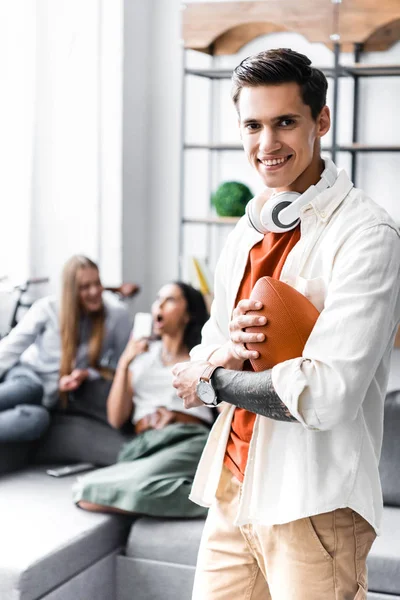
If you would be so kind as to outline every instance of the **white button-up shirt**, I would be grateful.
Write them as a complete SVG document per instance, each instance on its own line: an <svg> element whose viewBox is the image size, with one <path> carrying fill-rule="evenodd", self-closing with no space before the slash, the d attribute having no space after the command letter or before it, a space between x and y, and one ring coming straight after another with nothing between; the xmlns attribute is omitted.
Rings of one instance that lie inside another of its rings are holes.
<svg viewBox="0 0 400 600"><path fill-rule="evenodd" d="M259 523L269 525L283 523L348 506L369 521L378 533L382 511L382 495L378 470L383 430L383 408L392 347L400 315L399 287L400 253L400 237L397 228L387 213L353 185L344 171L340 171L335 184L320 194L301 210L301 237L288 256L280 278L305 295L321 313L300 357L276 365L272 370L272 380L277 394L300 423L282 422L257 415L252 436L236 524ZM262 234L251 228L243 217L228 238L216 268L215 295L210 318L203 330L202 343L191 351L192 360L206 359L230 338L228 327L239 286L245 270L250 249L262 239ZM214 502L235 406L226 404L211 432L199 465L190 498L201 505L209 506Z"/></svg>

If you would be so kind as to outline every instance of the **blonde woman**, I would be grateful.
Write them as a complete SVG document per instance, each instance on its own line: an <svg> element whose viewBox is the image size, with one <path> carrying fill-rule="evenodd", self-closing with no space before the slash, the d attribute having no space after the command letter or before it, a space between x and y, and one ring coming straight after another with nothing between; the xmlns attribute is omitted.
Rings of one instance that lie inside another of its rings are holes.
<svg viewBox="0 0 400 600"><path fill-rule="evenodd" d="M0 343L0 442L27 441L38 439L49 426L49 409L54 408L59 400L62 407L67 408L70 393L78 390L84 381L98 379L103 376L109 376L115 367L127 343L131 326L130 316L124 307L103 297L103 290L97 265L86 256L77 255L70 258L64 266L62 278L62 289L60 301L51 296L37 300L19 323Z"/></svg>

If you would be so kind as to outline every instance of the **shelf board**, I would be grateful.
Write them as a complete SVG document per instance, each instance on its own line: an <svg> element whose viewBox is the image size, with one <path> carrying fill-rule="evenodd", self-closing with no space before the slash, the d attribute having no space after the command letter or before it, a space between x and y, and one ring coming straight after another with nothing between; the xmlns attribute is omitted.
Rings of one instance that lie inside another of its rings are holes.
<svg viewBox="0 0 400 600"><path fill-rule="evenodd" d="M185 74L192 75L212 79L230 79L232 76L232 70L211 68L209 69L197 69L185 68Z"/></svg>
<svg viewBox="0 0 400 600"><path fill-rule="evenodd" d="M240 144L216 144L218 143L210 144L200 144L193 143L189 144L185 144L183 148L190 150L202 150L225 151L238 151L243 150L243 146ZM323 147L321 151L327 152L331 152L333 148L329 147Z"/></svg>
<svg viewBox="0 0 400 600"><path fill-rule="evenodd" d="M198 144L194 143L192 144L185 144L184 147L186 149L195 150L199 150L203 149L207 150L224 151L228 151L235 150L233 151L243 150L243 146L240 144L202 144Z"/></svg>
<svg viewBox="0 0 400 600"><path fill-rule="evenodd" d="M336 151L352 152L350 153L357 152L396 152L400 151L400 145L374 145L368 144L354 143L352 144L339 144Z"/></svg>
<svg viewBox="0 0 400 600"><path fill-rule="evenodd" d="M185 74L197 76L212 79L231 79L232 75L233 69L227 69L211 68L203 69L185 68ZM321 69L327 77L334 77L334 67L317 67ZM344 72L341 72L342 75L348 75ZM340 70L344 68L341 66Z"/></svg>
<svg viewBox="0 0 400 600"><path fill-rule="evenodd" d="M400 151L400 146L396 145L375 145L354 143L352 144L337 144L336 150L340 152L396 152ZM243 150L243 146L240 144L185 144L183 148L191 150L201 150L224 151L238 151ZM322 152L332 152L332 147L322 147Z"/></svg>
<svg viewBox="0 0 400 600"><path fill-rule="evenodd" d="M183 217L183 223L198 224L206 224L227 225L234 225L239 221L239 217L223 217L214 216L210 217Z"/></svg>
<svg viewBox="0 0 400 600"><path fill-rule="evenodd" d="M340 67L347 73L351 75L368 77L389 76L396 76L400 75L400 64L383 64L379 65L365 64L356 63L354 64Z"/></svg>
<svg viewBox="0 0 400 600"><path fill-rule="evenodd" d="M375 65L369 64L359 64L355 63L350 65L339 65L338 70L338 76L378 77L381 76L400 76L400 64L379 64ZM193 75L210 79L230 79L232 75L232 70L228 69L208 68L210 69L194 69L188 68L184 70L186 74ZM335 71L333 67L319 67L327 77L334 77Z"/></svg>

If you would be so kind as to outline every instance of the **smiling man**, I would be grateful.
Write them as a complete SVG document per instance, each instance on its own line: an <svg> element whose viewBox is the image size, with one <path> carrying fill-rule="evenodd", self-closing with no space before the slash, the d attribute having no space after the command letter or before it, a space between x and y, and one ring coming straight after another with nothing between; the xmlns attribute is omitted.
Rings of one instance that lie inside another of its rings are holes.
<svg viewBox="0 0 400 600"><path fill-rule="evenodd" d="M228 238L216 268L215 296L210 319L203 329L202 343L191 352L192 362L176 365L174 384L186 407L224 403L201 459L191 495L193 501L210 508L199 552L193 596L194 600L365 600L367 587L366 558L380 526L382 503L378 466L382 439L383 405L391 351L399 317L400 235L388 214L352 184L346 173L320 154L320 141L330 128L330 115L326 102L327 80L321 71L312 67L308 57L287 49L270 50L245 59L234 71L232 96L237 110L241 137L247 157L267 188L249 203L245 216ZM261 307L248 299L256 280L267 275L284 281L306 295L321 312L301 357L275 365L271 370L253 373L248 359L259 355L246 349L246 343L265 341L265 336L246 329L267 322L247 312Z"/></svg>

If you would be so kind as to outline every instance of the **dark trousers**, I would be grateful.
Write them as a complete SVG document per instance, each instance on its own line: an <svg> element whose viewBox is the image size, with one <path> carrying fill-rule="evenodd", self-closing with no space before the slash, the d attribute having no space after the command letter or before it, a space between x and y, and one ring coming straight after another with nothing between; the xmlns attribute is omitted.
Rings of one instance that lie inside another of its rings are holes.
<svg viewBox="0 0 400 600"><path fill-rule="evenodd" d="M0 442L7 442L30 441L40 438L49 426L50 418L48 411L41 404L44 390L39 376L27 366L17 365L8 371L0 384Z"/></svg>

